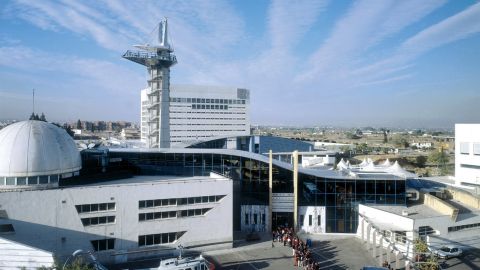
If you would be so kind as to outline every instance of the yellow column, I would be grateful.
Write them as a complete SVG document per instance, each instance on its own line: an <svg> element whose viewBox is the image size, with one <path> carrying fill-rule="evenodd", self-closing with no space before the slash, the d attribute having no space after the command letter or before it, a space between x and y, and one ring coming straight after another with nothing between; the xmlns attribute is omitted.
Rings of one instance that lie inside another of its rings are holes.
<svg viewBox="0 0 480 270"><path fill-rule="evenodd" d="M294 221L294 228L295 232L297 231L298 227L298 181L298 151L294 151L293 154L293 173L294 195L294 211L293 215Z"/></svg>
<svg viewBox="0 0 480 270"><path fill-rule="evenodd" d="M273 222L272 211L272 203L273 181L273 161L272 150L269 150L269 226L268 224L270 233L273 229L272 226L273 228L272 220Z"/></svg>

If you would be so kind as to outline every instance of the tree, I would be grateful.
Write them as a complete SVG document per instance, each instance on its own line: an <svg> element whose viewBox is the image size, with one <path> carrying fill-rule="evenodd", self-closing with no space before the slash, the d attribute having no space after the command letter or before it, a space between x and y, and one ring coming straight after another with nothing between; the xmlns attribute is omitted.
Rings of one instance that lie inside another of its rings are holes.
<svg viewBox="0 0 480 270"><path fill-rule="evenodd" d="M439 152L436 151L432 152L428 157L428 161L434 164L438 166L436 167L441 167L441 175L445 175L448 173L447 170L446 165L449 161L449 157L442 147Z"/></svg>
<svg viewBox="0 0 480 270"><path fill-rule="evenodd" d="M418 238L414 240L414 242L415 260L417 268L421 270L435 270L440 269L437 267L439 267L437 259L431 254L428 248L428 245L421 239Z"/></svg>
<svg viewBox="0 0 480 270"><path fill-rule="evenodd" d="M82 128L82 124L80 119L78 119L76 126L76 128L81 130Z"/></svg>
<svg viewBox="0 0 480 270"><path fill-rule="evenodd" d="M416 165L420 168L424 168L427 161L427 157L422 155L421 156L417 156L415 159Z"/></svg>
<svg viewBox="0 0 480 270"><path fill-rule="evenodd" d="M390 133L390 130L388 130L384 128L381 129L381 130L383 133L383 143L386 143L384 144L388 143L388 133Z"/></svg>
<svg viewBox="0 0 480 270"><path fill-rule="evenodd" d="M46 118L43 112L42 113L39 119L41 121L47 122Z"/></svg>

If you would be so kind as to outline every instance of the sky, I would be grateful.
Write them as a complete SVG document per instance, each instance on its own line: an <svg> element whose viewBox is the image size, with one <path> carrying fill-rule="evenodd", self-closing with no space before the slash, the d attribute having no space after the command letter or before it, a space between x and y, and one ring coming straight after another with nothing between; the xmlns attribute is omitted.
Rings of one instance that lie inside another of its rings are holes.
<svg viewBox="0 0 480 270"><path fill-rule="evenodd" d="M146 68L122 58L122 54L136 44L154 43L154 30L161 18L168 17L170 38L179 63L171 68L171 84L223 85L251 89L251 123L262 125L323 126L451 127L456 123L480 123L480 1L406 0L313 1L289 0L269 1L259 0L217 1L213 0L155 1L85 0L81 1L61 0L56 1L8 0L0 2L0 119L25 119L32 112L32 89L35 89L35 112L45 112L48 120L56 121L93 120L123 120L139 122L140 90L146 86Z"/></svg>

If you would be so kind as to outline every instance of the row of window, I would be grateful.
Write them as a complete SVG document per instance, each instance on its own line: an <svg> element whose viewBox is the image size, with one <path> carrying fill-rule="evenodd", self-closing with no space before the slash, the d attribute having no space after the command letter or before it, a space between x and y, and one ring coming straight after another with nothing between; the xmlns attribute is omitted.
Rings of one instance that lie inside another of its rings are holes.
<svg viewBox="0 0 480 270"><path fill-rule="evenodd" d="M102 216L98 217L93 217L85 218L81 218L81 223L82 221L83 226L92 226L99 225L110 224L115 223L115 216Z"/></svg>
<svg viewBox="0 0 480 270"><path fill-rule="evenodd" d="M448 227L448 232L453 232L468 229L473 228L480 227L480 223L472 223L474 224L469 224L457 226Z"/></svg>
<svg viewBox="0 0 480 270"><path fill-rule="evenodd" d="M170 117L170 119L187 120L223 120L247 120L244 118L235 118L217 117L216 118L214 117L209 118L203 117ZM145 121L147 120L149 119L145 119Z"/></svg>
<svg viewBox="0 0 480 270"><path fill-rule="evenodd" d="M196 104L192 104L192 109L207 109L224 110L228 110L228 105L214 105Z"/></svg>
<svg viewBox="0 0 480 270"><path fill-rule="evenodd" d="M179 198L160 199L152 200L143 200L139 201L139 209L166 206L189 205L205 203L212 203L220 201L226 195L214 195L210 196L191 197Z"/></svg>
<svg viewBox="0 0 480 270"><path fill-rule="evenodd" d="M16 185L18 186L33 185L58 183L59 179L59 175L48 175L44 176L40 176L20 177L0 177L0 186L3 185L8 185L12 186Z"/></svg>
<svg viewBox="0 0 480 270"><path fill-rule="evenodd" d="M91 241L94 251L99 251L110 250L114 249L115 243L115 239L111 238L108 239L94 240Z"/></svg>
<svg viewBox="0 0 480 270"><path fill-rule="evenodd" d="M469 155L470 153L470 143L468 142L460 142L460 154ZM473 143L473 154L476 155L480 155L480 143Z"/></svg>
<svg viewBox="0 0 480 270"><path fill-rule="evenodd" d="M142 213L139 214L139 221L157 220L166 219L177 218L181 218L197 216L202 216L212 209L213 208L203 208L199 209L191 209L187 210L171 211L156 212Z"/></svg>
<svg viewBox="0 0 480 270"><path fill-rule="evenodd" d="M193 111L177 112L173 111L172 110L171 115L175 113L180 114L235 114L244 115L247 113L243 112L219 112L211 111L207 112L203 111Z"/></svg>
<svg viewBox="0 0 480 270"><path fill-rule="evenodd" d="M171 102L188 103L205 103L210 104L208 103L225 104L245 104L246 102L245 100L229 99L219 99L199 98L179 98L171 97L170 100Z"/></svg>
<svg viewBox="0 0 480 270"><path fill-rule="evenodd" d="M140 235L138 238L138 243L139 247L146 246L151 246L156 245L167 244L172 243L179 239L186 232L184 231L180 231L182 232L178 232L162 233L158 234Z"/></svg>
<svg viewBox="0 0 480 270"><path fill-rule="evenodd" d="M111 211L115 210L115 203L98 203L96 204L87 204L77 205L75 206L79 214L82 213L88 213L106 211Z"/></svg>
<svg viewBox="0 0 480 270"><path fill-rule="evenodd" d="M186 129L182 130L171 130L171 132L195 132L193 131L200 132L221 132L238 131L245 131L245 129L211 129L213 130L199 129L197 130L193 129L189 130ZM207 137L211 137L211 135L209 136L204 136ZM197 137L197 136L190 136L193 137ZM184 137L183 135L182 137Z"/></svg>
<svg viewBox="0 0 480 270"><path fill-rule="evenodd" d="M170 124L170 126L242 126L247 125L244 123L229 123L231 124L225 123L172 123L174 124Z"/></svg>

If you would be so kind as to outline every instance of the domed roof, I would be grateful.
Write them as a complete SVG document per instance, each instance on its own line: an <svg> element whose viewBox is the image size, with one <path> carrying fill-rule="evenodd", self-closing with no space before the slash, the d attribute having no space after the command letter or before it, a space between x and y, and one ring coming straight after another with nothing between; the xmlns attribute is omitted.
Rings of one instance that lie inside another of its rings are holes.
<svg viewBox="0 0 480 270"><path fill-rule="evenodd" d="M68 135L66 131L52 124L42 121L31 120L14 123L0 130L0 177L20 177L61 174L79 171L81 168L81 161L80 154L72 138Z"/></svg>

